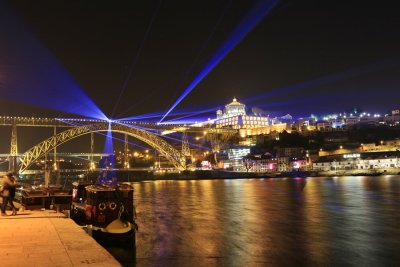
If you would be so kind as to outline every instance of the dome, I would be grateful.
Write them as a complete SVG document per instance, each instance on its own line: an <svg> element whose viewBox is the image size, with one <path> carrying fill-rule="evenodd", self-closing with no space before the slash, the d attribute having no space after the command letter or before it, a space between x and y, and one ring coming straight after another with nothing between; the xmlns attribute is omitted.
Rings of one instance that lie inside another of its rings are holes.
<svg viewBox="0 0 400 267"><path fill-rule="evenodd" d="M225 108L225 113L227 117L242 115L246 115L246 111L245 110L246 106L243 104L237 101L236 97L234 97L232 102L226 105Z"/></svg>
<svg viewBox="0 0 400 267"><path fill-rule="evenodd" d="M238 102L236 97L234 97L232 102L226 105L227 106L245 106L245 105L239 102Z"/></svg>

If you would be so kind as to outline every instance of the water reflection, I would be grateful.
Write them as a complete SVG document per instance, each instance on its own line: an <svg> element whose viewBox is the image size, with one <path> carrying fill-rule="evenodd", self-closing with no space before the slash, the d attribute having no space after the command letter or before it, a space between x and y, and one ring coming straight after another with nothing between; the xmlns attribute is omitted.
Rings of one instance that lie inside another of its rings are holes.
<svg viewBox="0 0 400 267"><path fill-rule="evenodd" d="M311 266L396 266L400 261L400 230L398 226L400 219L400 176L383 176L381 177L350 177L291 179L265 179L178 181L162 181L135 183L139 230L136 241L136 266ZM135 264L131 259L121 261L127 266ZM126 254L130 254L131 249L125 249Z"/></svg>

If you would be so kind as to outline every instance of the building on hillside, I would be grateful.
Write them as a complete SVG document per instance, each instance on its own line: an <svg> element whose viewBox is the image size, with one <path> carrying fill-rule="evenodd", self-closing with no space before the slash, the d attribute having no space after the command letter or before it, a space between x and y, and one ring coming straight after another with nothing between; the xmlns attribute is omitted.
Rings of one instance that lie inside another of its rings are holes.
<svg viewBox="0 0 400 267"><path fill-rule="evenodd" d="M390 114L386 114L384 118L384 120L387 124L392 125L398 125L400 122L400 109L394 109L396 110L392 110Z"/></svg>
<svg viewBox="0 0 400 267"><path fill-rule="evenodd" d="M214 123L216 128L225 128L240 129L255 128L269 125L269 117L260 116L252 115L246 115L246 106L238 101L235 97L232 102L226 105L224 110L219 109L216 113L217 117Z"/></svg>
<svg viewBox="0 0 400 267"><path fill-rule="evenodd" d="M266 126L256 127L254 128L240 129L239 132L240 137L244 138L248 136L267 135L274 133L274 132L279 133L286 131L290 133L291 131L290 125L286 123L277 123L279 124L274 124Z"/></svg>
<svg viewBox="0 0 400 267"><path fill-rule="evenodd" d="M289 124L293 123L293 117L289 114L287 114L285 115L281 117L280 116L280 121L284 123L289 123Z"/></svg>
<svg viewBox="0 0 400 267"><path fill-rule="evenodd" d="M238 101L235 97L232 102L226 105L224 110L219 109L216 113L217 117L214 122L216 128L230 128L239 130L240 137L245 138L249 136L262 135L269 134L273 132L281 132L285 130L289 130L288 125L277 120L274 122L267 116L261 116L266 113L257 108L252 109L254 113L250 115L246 113L246 106Z"/></svg>
<svg viewBox="0 0 400 267"><path fill-rule="evenodd" d="M333 141L344 140L343 145L338 145L337 149L333 150L325 150L321 149L318 153L319 157L329 156L333 156L346 154L350 154L368 152L387 152L400 151L400 139L381 141L377 144L373 143L363 143L359 144L357 143L352 146L348 143L346 139L342 139L339 135L339 137ZM330 143L333 137L329 137L324 140L326 143Z"/></svg>

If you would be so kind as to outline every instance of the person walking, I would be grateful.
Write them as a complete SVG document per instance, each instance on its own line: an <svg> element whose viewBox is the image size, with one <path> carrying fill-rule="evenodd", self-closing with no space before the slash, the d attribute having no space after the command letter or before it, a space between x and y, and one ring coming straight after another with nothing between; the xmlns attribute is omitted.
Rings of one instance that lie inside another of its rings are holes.
<svg viewBox="0 0 400 267"><path fill-rule="evenodd" d="M1 192L2 202L0 214L2 216L7 216L6 212L7 204L11 205L12 210L12 214L10 215L16 215L16 209L13 203L15 197L16 187L16 178L11 174L13 173L7 173L3 178L2 184L1 187Z"/></svg>

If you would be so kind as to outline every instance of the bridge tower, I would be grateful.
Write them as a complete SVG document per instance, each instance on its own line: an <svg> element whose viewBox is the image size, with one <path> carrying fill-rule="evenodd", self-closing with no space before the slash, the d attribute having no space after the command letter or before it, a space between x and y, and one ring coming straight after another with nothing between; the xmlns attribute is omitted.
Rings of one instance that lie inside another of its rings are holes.
<svg viewBox="0 0 400 267"><path fill-rule="evenodd" d="M186 165L192 163L192 159L187 134L184 130L182 133L182 150L181 152L183 156L185 159Z"/></svg>
<svg viewBox="0 0 400 267"><path fill-rule="evenodd" d="M44 173L44 177L45 187L48 187L50 183L51 175L51 168L48 163L48 153L45 153Z"/></svg>
<svg viewBox="0 0 400 267"><path fill-rule="evenodd" d="M11 144L9 160L9 171L14 173L18 172L18 155L17 136L17 128L15 120L15 118L12 125L11 142Z"/></svg>
<svg viewBox="0 0 400 267"><path fill-rule="evenodd" d="M57 186L60 185L60 181L61 177L58 163L57 162L57 147L56 140L57 130L55 125L54 127L53 135L54 137L54 141L53 158L53 170L56 177L56 184Z"/></svg>
<svg viewBox="0 0 400 267"><path fill-rule="evenodd" d="M94 171L95 167L94 156L94 132L91 132L90 135L91 140L90 143L90 156L89 160L90 164L89 169L90 171Z"/></svg>
<svg viewBox="0 0 400 267"><path fill-rule="evenodd" d="M184 132L182 132L182 155L186 157L191 157L191 155L188 139L187 134L184 130Z"/></svg>
<svg viewBox="0 0 400 267"><path fill-rule="evenodd" d="M129 169L130 168L129 159L128 152L129 154L128 143L128 135L126 134L124 134L124 167L125 169Z"/></svg>

